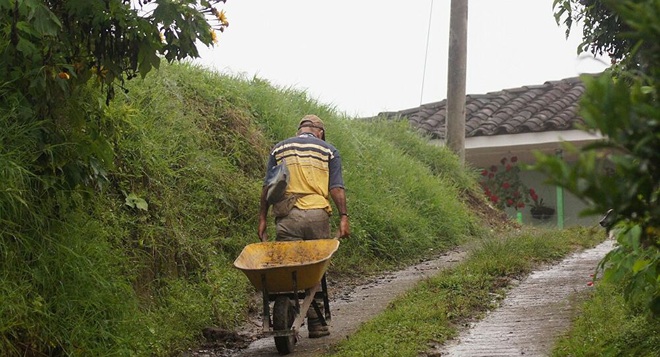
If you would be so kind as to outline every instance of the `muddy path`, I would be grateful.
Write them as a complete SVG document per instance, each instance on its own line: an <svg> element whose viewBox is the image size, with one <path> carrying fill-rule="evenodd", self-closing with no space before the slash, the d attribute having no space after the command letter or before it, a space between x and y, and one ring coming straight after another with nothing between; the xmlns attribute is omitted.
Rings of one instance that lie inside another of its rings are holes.
<svg viewBox="0 0 660 357"><path fill-rule="evenodd" d="M559 263L536 271L512 287L498 309L492 311L483 319L471 325L456 339L442 346L432 346L429 352L421 356L545 356L550 349L555 338L570 326L571 316L570 305L576 303L575 294L589 288L588 283L598 262L612 247L613 242L609 240L596 247L570 256ZM335 344L347 338L365 322L385 309L390 302L424 278L435 275L441 270L455 266L467 256L466 250L452 250L433 260L427 261L403 270L379 276L362 285L346 288L329 285L333 318L329 324L332 335L317 339L308 339L305 325L301 330L301 338L290 356L301 357L320 356ZM279 356L275 348L273 338L261 336L260 321L257 317L235 338L244 342L240 348L207 348L188 352L184 356L216 357Z"/></svg>
<svg viewBox="0 0 660 357"><path fill-rule="evenodd" d="M333 294L333 286L329 284L331 298L331 310L334 318L329 323L331 335L317 339L307 339L306 325L301 328L301 338L296 345L294 353L290 356L301 357L319 356L333 345L354 333L362 323L384 310L390 302L405 291L410 289L420 280L434 275L439 271L455 265L464 259L467 253L463 250L452 250L433 260L426 261L397 272L384 274L372 279L367 283L348 290L342 288L339 295ZM275 349L273 337L257 339L246 349L231 356L257 357L280 356Z"/></svg>

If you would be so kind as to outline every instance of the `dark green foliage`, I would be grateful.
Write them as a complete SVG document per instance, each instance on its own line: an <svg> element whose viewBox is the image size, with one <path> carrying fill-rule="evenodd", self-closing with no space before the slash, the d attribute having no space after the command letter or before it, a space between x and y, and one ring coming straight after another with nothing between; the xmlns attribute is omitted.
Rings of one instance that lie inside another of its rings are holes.
<svg viewBox="0 0 660 357"><path fill-rule="evenodd" d="M625 37L625 32L630 30L630 28L623 19L615 15L607 4L607 1L595 0L554 0L553 7L555 11L555 18L558 24L562 24L566 26L566 36L568 37L574 23L583 23L583 41L578 48L578 52L591 52L596 55L608 55L615 60L620 60L629 54L634 42Z"/></svg>
<svg viewBox="0 0 660 357"><path fill-rule="evenodd" d="M656 318L660 313L660 207L657 202L660 191L660 109L659 104L660 86L660 2L652 0L606 1L587 1L581 13L598 18L604 11L610 14L611 20L623 26L615 26L610 22L586 22L587 34L597 30L602 36L585 39L598 48L610 45L617 49L617 56L626 58L621 65L597 77L584 77L586 91L581 102L580 114L585 118L586 130L604 135L603 140L579 150L567 144L564 150L578 155L577 163L569 165L555 157L539 156L537 168L549 174L551 181L566 188L591 205L584 214L601 214L612 208L615 217L613 227L619 245L603 262L606 280L624 287L623 291L630 304L645 303ZM564 1L564 8L570 4L576 1Z"/></svg>

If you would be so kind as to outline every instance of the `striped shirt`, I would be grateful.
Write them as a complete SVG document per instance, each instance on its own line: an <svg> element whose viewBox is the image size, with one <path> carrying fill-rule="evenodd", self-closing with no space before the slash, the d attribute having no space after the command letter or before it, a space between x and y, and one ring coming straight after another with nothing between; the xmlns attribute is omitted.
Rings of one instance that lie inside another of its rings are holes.
<svg viewBox="0 0 660 357"><path fill-rule="evenodd" d="M310 133L304 133L298 136L287 139L275 145L269 156L266 173L273 167L285 159L290 176L286 191L287 194L299 194L304 195L297 200L295 207L302 209L324 209L330 213L331 209L329 198L330 189L339 187L344 188L341 159L338 150L332 145L317 138Z"/></svg>

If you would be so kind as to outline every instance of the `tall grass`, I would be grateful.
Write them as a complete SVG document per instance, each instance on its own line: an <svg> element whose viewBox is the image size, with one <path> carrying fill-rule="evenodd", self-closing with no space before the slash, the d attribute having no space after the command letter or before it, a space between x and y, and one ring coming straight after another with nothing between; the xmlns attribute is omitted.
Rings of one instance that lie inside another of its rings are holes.
<svg viewBox="0 0 660 357"><path fill-rule="evenodd" d="M350 250L357 249L370 256L369 260L386 264L410 260L433 248L441 248L455 245L468 235L475 233L476 225L467 209L458 199L460 190L454 181L440 179L428 166L380 136L380 132L388 130L376 125L370 126L362 124L354 125L349 122L338 133L328 132L329 140L337 140L345 162L349 210L354 218L353 237L347 242ZM429 147L426 155L452 155ZM393 125L404 132L408 129L399 123Z"/></svg>
<svg viewBox="0 0 660 357"><path fill-rule="evenodd" d="M573 323L571 328L555 345L551 355L556 357L566 356L660 356L660 320L649 315L644 304L634 305L626 302L621 287L596 281L596 290L578 309L577 317Z"/></svg>
<svg viewBox="0 0 660 357"><path fill-rule="evenodd" d="M337 114L333 108L309 98L304 92L289 88L276 88L263 79L226 76L188 64L168 66L142 80L132 80L97 120L100 134L106 137L113 157L102 167L94 167L99 178L92 185L53 189L30 164L43 149L36 147L33 128L14 120L21 106L0 109L0 146L0 337L0 355L48 354L85 355L171 355L200 340L200 330L209 325L232 329L245 320L254 289L231 263L245 245L257 241L256 230L259 197L267 154L274 143L294 134L299 118L308 113L318 114L326 122L328 140L339 148L344 163L347 197L353 233L334 256L330 274L367 273L400 265L449 247L481 233L479 222L458 197L475 186L470 172L462 169L453 155L444 149L429 146L403 123L363 122ZM89 105L97 89L91 88L62 107L76 120L87 120L75 111ZM73 136L68 150L92 150ZM273 222L268 229L274 233Z"/></svg>

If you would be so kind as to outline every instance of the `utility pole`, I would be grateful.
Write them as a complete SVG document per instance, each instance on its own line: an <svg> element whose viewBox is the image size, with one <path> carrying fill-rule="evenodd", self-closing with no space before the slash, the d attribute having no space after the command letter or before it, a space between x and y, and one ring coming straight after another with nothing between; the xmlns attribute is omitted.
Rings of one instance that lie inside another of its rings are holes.
<svg viewBox="0 0 660 357"><path fill-rule="evenodd" d="M451 0L448 64L447 105L446 138L447 146L455 153L459 156L461 164L464 164L465 158L465 114L466 92L466 69L467 47L467 28L468 0Z"/></svg>

